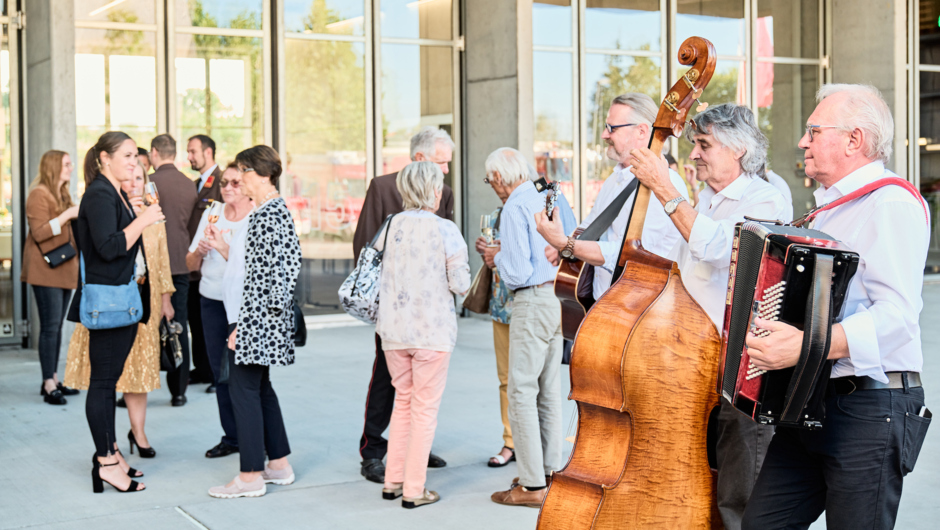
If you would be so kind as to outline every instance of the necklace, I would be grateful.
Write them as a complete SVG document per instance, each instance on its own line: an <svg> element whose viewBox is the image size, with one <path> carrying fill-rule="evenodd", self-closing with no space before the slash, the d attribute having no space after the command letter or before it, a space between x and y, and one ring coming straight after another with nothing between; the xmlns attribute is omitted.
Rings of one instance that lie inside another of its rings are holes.
<svg viewBox="0 0 940 530"><path fill-rule="evenodd" d="M276 197L279 193L276 189L267 194L262 200L259 205L259 207L263 205L267 202L272 198Z"/></svg>

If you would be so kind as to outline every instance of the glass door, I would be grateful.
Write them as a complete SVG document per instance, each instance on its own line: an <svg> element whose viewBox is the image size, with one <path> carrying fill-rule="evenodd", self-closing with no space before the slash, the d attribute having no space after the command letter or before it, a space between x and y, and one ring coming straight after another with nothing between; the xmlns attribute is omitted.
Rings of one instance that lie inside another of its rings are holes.
<svg viewBox="0 0 940 530"><path fill-rule="evenodd" d="M23 187L19 159L18 114L16 102L18 98L17 74L16 25L7 16L0 16L0 136L0 223L0 344L18 343L26 330L22 328L22 302L23 290L19 281L23 227L21 227Z"/></svg>

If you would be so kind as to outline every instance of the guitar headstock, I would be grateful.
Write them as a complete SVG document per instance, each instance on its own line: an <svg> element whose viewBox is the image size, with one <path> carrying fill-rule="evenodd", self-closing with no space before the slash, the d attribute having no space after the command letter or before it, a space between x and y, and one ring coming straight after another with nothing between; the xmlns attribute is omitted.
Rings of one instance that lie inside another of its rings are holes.
<svg viewBox="0 0 940 530"><path fill-rule="evenodd" d="M680 64L692 67L670 89L662 103L653 126L653 139L662 144L670 136L680 136L687 120L689 109L694 101L698 103L696 110L700 112L707 107L707 103L703 103L699 100L704 88L713 76L717 59L717 54L712 42L700 37L690 37L683 42L679 50L678 57Z"/></svg>
<svg viewBox="0 0 940 530"><path fill-rule="evenodd" d="M544 189L547 191L545 207L546 214L551 221L553 211L560 192L559 187L557 182L553 182L546 185Z"/></svg>

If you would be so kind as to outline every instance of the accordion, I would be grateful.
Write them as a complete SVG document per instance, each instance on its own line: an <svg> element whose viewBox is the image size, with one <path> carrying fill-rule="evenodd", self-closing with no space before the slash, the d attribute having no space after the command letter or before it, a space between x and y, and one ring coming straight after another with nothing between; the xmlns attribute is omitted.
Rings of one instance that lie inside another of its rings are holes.
<svg viewBox="0 0 940 530"><path fill-rule="evenodd" d="M739 410L760 423L812 429L822 428L825 413L823 400L832 365L828 358L831 324L840 321L849 284L858 267L859 256L826 234L815 230L756 221L744 221L735 228L722 338L719 393ZM745 340L749 330L762 337L770 333L754 326L754 317L785 322L805 332L798 365L790 368L770 371L757 370L750 362Z"/></svg>

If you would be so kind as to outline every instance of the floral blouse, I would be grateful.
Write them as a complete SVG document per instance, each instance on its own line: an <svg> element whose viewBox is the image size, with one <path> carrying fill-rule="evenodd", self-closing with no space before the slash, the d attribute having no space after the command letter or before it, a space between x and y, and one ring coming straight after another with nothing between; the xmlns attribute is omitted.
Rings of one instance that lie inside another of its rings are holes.
<svg viewBox="0 0 940 530"><path fill-rule="evenodd" d="M513 292L501 281L497 268L492 268L492 298L490 304L490 313L493 321L505 324L509 324L512 310ZM496 226L502 208L497 208L491 215L491 227L498 229Z"/></svg>

